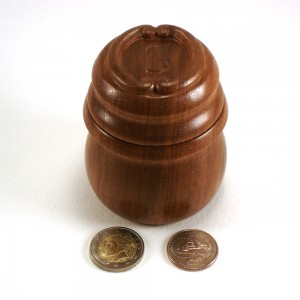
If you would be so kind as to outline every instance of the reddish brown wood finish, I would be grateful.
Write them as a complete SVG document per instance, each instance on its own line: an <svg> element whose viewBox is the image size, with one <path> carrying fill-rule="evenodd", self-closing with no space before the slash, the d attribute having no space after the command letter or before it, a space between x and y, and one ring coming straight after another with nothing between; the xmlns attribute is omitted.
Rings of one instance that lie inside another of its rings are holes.
<svg viewBox="0 0 300 300"><path fill-rule="evenodd" d="M224 173L226 161L226 147L222 131L227 119L227 106L224 94L219 82L218 67L210 51L198 40L184 30L174 26L163 25L156 28L149 26L139 26L124 33L110 42L99 55L93 67L92 83L88 92L84 107L84 117L89 133L86 146L86 166L89 179L94 190L103 203L118 214L134 221L147 224L163 224L173 222L189 216L198 211L210 201L218 189Z"/></svg>

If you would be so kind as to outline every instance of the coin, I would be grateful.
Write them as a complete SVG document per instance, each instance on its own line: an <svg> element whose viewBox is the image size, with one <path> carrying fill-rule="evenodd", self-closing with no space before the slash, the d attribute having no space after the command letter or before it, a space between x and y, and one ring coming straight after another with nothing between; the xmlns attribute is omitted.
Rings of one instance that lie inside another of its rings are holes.
<svg viewBox="0 0 300 300"><path fill-rule="evenodd" d="M122 227L112 227L103 230L96 235L91 242L90 247L90 256L93 262L99 267L103 269L108 271L117 272L124 271L130 269L140 262L144 252L144 244L142 238L134 231L128 228Z"/></svg>
<svg viewBox="0 0 300 300"><path fill-rule="evenodd" d="M200 230L194 229L188 229L175 233L170 239L167 246L167 251L169 259L177 266L185 270L190 270L190 271L203 269L211 265L216 259L218 252L218 247L216 242L212 236L205 232Z"/></svg>

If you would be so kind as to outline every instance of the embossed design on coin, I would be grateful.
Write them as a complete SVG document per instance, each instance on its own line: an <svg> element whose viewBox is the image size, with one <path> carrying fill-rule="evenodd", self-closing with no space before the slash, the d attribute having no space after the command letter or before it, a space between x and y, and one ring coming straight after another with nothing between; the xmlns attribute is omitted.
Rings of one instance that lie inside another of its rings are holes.
<svg viewBox="0 0 300 300"><path fill-rule="evenodd" d="M93 239L90 245L90 255L93 262L99 267L106 270L115 272L128 270L137 264L141 259L143 255L144 250L144 246L143 241L137 233L130 229L123 227L112 227L104 230L98 233Z"/></svg>
<svg viewBox="0 0 300 300"><path fill-rule="evenodd" d="M99 253L99 256L105 260L111 262L122 262L131 259L137 251L137 244L133 238L128 234L121 234L117 234L108 236L100 241L98 249Z"/></svg>
<svg viewBox="0 0 300 300"><path fill-rule="evenodd" d="M200 270L205 268L211 265L215 260L217 256L218 252L218 247L216 242L212 236L205 232L200 230L194 229L190 229L188 230L184 230L177 233L172 236L168 243L167 250L169 259L177 266L183 269L188 270Z"/></svg>

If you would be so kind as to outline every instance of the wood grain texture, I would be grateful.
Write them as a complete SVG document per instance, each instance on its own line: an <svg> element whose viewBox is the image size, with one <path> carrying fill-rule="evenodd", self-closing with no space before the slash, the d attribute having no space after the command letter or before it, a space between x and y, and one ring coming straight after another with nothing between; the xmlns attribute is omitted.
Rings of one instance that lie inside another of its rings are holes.
<svg viewBox="0 0 300 300"><path fill-rule="evenodd" d="M118 214L134 221L147 224L163 224L173 222L189 216L198 211L210 201L218 189L224 173L226 161L226 147L222 131L227 119L227 103L219 79L217 64L207 47L187 32L175 26L163 25L156 28L146 25L129 30L113 40L102 50L94 64L91 84L84 105L84 119L90 133L87 139L85 160L88 177L94 190L104 204Z"/></svg>

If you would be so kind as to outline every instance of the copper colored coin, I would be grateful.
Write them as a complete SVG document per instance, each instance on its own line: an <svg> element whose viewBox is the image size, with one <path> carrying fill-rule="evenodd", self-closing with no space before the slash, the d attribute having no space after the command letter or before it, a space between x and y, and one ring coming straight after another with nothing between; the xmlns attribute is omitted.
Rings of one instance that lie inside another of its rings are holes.
<svg viewBox="0 0 300 300"><path fill-rule="evenodd" d="M116 272L123 271L127 270L135 266L141 259L143 255L144 251L144 244L142 238L134 231L130 229L123 227L112 227L104 230L98 233L93 239L90 245L90 255L93 262L99 267L108 271Z"/></svg>
<svg viewBox="0 0 300 300"><path fill-rule="evenodd" d="M194 229L187 229L179 232L173 235L169 241L167 247L167 251L169 259L177 266L185 270L190 270L190 271L203 269L211 265L216 259L218 252L218 247L216 242L212 236L205 232L200 230Z"/></svg>

